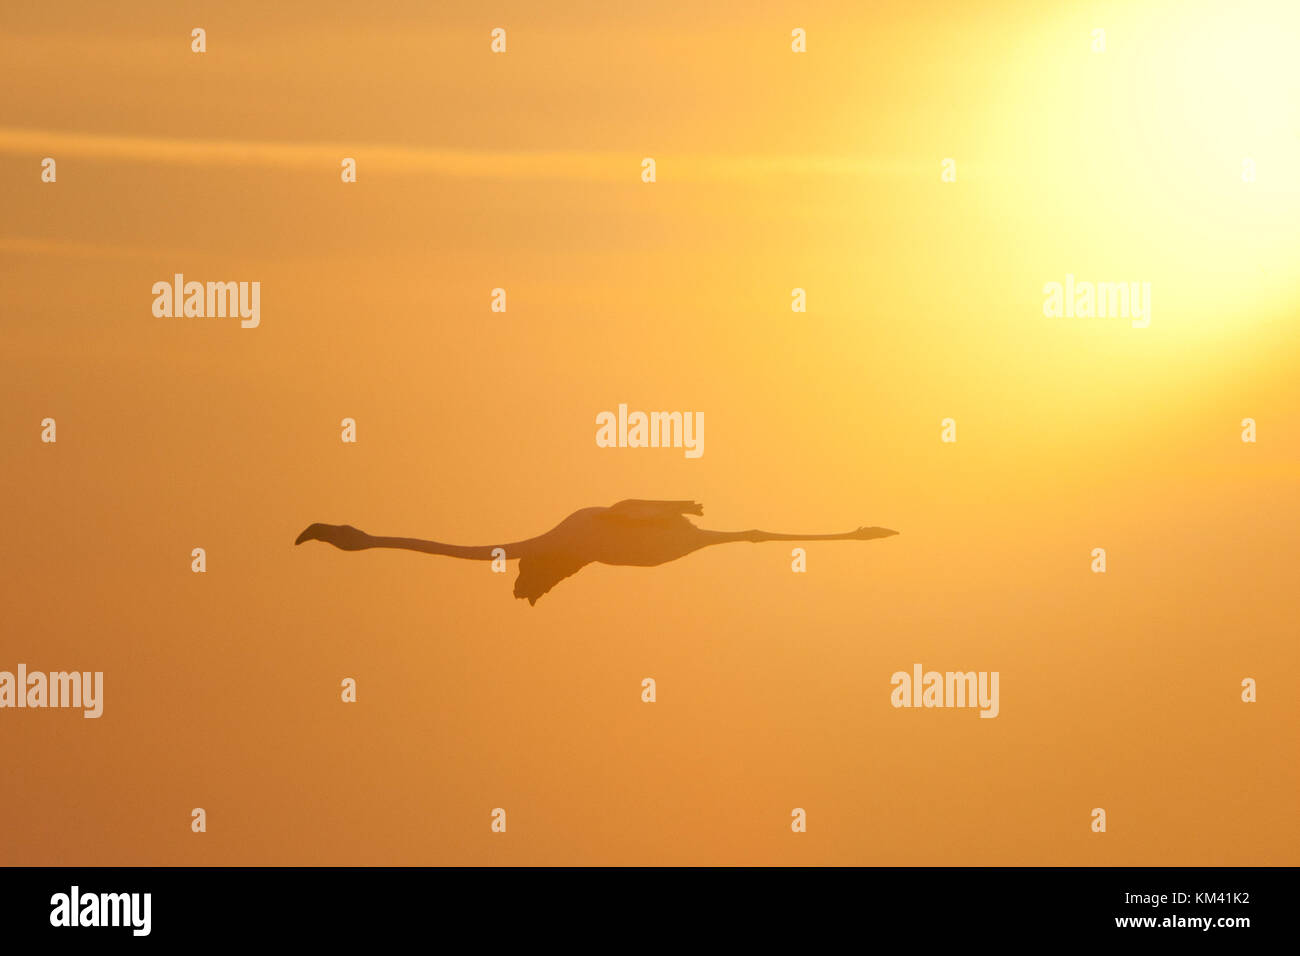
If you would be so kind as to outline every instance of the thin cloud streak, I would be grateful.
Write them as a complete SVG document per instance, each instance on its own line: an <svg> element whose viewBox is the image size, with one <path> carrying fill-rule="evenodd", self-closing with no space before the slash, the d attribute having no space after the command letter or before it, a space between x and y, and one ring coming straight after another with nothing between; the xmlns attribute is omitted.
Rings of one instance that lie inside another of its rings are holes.
<svg viewBox="0 0 1300 956"><path fill-rule="evenodd" d="M480 151L355 144L287 143L113 135L0 127L0 153L51 156L71 155L112 161L201 166L264 167L283 169L338 169L343 157L355 157L363 175L368 168L401 172L428 172L459 179L638 182L642 157L624 153L563 151ZM906 175L918 173L917 162L832 156L744 156L659 154L655 156L663 178L669 171L675 181L733 181L738 178L761 179L793 175Z"/></svg>

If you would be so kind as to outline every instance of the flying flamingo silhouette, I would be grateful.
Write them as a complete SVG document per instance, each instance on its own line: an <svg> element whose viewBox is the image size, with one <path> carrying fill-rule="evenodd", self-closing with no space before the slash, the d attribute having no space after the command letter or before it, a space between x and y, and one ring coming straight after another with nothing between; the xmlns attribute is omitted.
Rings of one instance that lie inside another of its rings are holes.
<svg viewBox="0 0 1300 956"><path fill-rule="evenodd" d="M296 539L295 544L319 539L347 551L381 548L400 549L474 560L493 560L501 549L507 559L519 559L519 574L514 585L514 597L528 599L530 606L560 582L591 562L627 566L654 566L673 561L706 546L741 541L868 540L896 535L897 531L876 527L861 527L851 532L836 534L783 534L757 530L730 532L701 529L686 518L686 514L703 515L703 505L689 501L666 501L627 499L609 507L580 508L545 534L515 542L495 545L461 546L414 538L372 536L349 525L310 524Z"/></svg>

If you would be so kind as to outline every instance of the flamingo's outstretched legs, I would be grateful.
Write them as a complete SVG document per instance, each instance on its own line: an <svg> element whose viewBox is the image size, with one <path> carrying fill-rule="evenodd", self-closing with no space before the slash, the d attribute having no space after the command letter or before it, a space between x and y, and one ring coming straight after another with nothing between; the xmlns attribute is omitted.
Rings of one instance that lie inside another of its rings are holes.
<svg viewBox="0 0 1300 956"><path fill-rule="evenodd" d="M757 529L735 532L711 532L723 536L726 541L747 541L752 542L779 541L854 540L869 540L897 535L900 532L880 527L860 527L852 532L829 534L793 534L769 532Z"/></svg>

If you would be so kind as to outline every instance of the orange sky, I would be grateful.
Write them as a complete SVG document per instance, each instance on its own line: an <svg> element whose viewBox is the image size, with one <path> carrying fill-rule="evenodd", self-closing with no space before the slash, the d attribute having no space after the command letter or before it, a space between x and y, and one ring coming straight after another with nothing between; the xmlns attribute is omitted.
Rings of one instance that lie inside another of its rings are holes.
<svg viewBox="0 0 1300 956"><path fill-rule="evenodd" d="M0 402L6 520L0 668L104 670L105 715L1 710L3 862L16 864L691 863L1252 865L1299 863L1295 609L1300 457L1297 128L1299 15L1288 1L1216 5L1143 1L1056 9L1036 3L650 5L311 4L53 3L0 11L0 282L4 302ZM529 608L487 565L395 552L351 554L291 542L313 520L468 544L535 535L575 509L631 497L701 500L706 528L833 531L880 524L903 532L883 542L811 544L802 576L782 544L720 546L653 570L590 566ZM1001 672L1001 713L893 709L889 677L914 665ZM618 406L705 412L706 453L597 448L594 416ZM150 286L178 272L197 280L260 280L262 321L154 318ZM1065 277L1152 283L1153 322L1044 318L1042 286ZM340 157L358 158L358 183L339 182ZM491 27L508 28L508 53L489 53ZM208 833L190 833L190 808L208 810ZM488 311L493 287L508 289L508 313ZM357 419L359 443L338 440L343 416ZM1258 680L1259 703L1240 702L1241 678ZM208 53L190 53L192 27L207 28ZM808 53L790 53L791 28L808 30ZM790 833L791 808L808 810L808 833ZM489 832L492 807L508 810L506 835ZM1107 548L1108 573L1089 572L1092 548ZM345 676L358 680L358 704L338 701ZM57 158L57 183L40 182L41 157ZM657 158L658 182L640 183L642 157ZM808 290L808 313L790 312L791 288ZM190 573L191 548L207 549L208 572ZM640 702L641 678L658 680L658 702ZM44 417L58 420L57 444L39 442ZM957 183L940 182L941 158L957 159ZM1096 806L1107 808L1108 833L1088 829ZM1239 440L1244 417L1258 421L1258 443ZM939 442L945 417L957 420L958 442ZM1107 51L1090 50L1092 28L1107 29Z"/></svg>

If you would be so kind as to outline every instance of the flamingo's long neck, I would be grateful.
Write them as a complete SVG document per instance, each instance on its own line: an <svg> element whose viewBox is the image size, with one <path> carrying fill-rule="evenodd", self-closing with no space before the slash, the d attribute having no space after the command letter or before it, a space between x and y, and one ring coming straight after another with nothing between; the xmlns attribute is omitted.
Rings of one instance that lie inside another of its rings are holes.
<svg viewBox="0 0 1300 956"><path fill-rule="evenodd" d="M514 559L522 556L529 542L525 541L494 545L472 546L456 545L416 538L369 536L366 548L384 548L408 550L429 554L474 560L492 560L498 556L495 552L499 549L504 549L506 559Z"/></svg>

